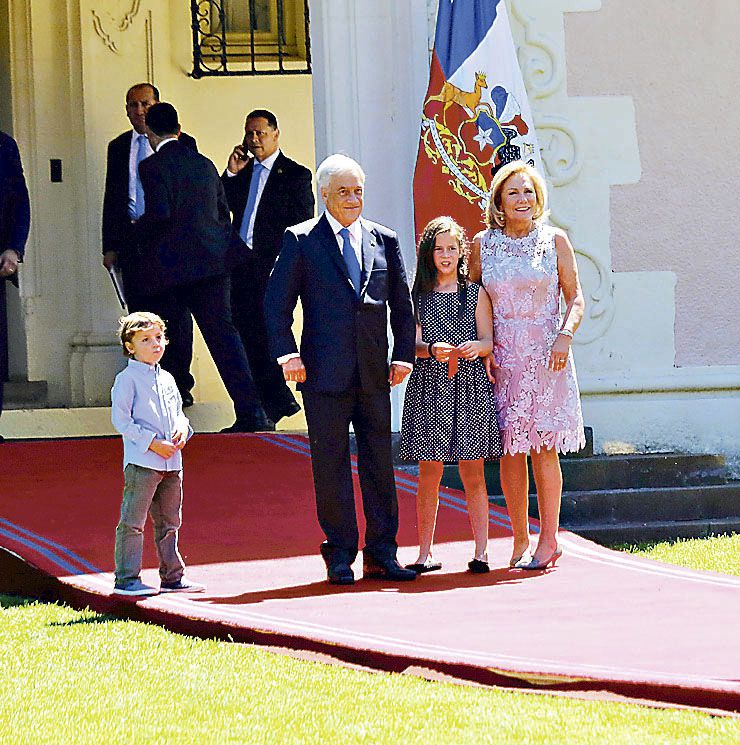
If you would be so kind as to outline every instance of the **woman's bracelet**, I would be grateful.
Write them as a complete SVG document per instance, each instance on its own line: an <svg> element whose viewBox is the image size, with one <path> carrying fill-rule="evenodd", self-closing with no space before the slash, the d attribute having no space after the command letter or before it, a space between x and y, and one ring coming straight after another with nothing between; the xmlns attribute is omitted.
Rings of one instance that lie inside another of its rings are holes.
<svg viewBox="0 0 740 745"><path fill-rule="evenodd" d="M572 340L574 335L572 331L562 328L561 328L558 333L560 335L569 336Z"/></svg>
<svg viewBox="0 0 740 745"><path fill-rule="evenodd" d="M433 350L433 346L434 342L430 342L429 344L428 342L428 351L429 357L434 358L435 358L435 356Z"/></svg>

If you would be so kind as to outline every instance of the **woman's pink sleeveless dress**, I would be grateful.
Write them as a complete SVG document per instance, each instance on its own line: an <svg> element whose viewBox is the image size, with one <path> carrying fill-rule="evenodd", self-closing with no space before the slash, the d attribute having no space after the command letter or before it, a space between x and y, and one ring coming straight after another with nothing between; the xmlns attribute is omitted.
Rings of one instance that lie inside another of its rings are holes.
<svg viewBox="0 0 740 745"><path fill-rule="evenodd" d="M548 371L549 352L561 325L560 297L554 229L547 225L539 225L523 238L515 239L508 237L500 230L487 230L481 238L482 281L492 301L494 330L494 355L500 367L495 372L495 400L504 453L512 454L547 448L561 453L580 450L585 444L582 413L572 352L565 368L557 372Z"/></svg>

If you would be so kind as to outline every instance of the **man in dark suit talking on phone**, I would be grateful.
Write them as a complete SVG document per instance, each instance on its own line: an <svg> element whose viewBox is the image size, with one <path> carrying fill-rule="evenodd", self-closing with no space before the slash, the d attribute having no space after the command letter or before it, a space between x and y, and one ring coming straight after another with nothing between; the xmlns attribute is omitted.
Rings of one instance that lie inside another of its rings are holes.
<svg viewBox="0 0 740 745"><path fill-rule="evenodd" d="M268 277L279 252L285 229L313 217L314 203L311 171L282 154L278 142L280 133L275 115L266 109L257 109L246 115L244 141L235 147L229 158L222 180L233 219L234 230L239 236L231 278L231 304L234 322L241 336L266 417L274 422L297 413L300 408L285 382L281 369L269 353L263 306Z"/></svg>

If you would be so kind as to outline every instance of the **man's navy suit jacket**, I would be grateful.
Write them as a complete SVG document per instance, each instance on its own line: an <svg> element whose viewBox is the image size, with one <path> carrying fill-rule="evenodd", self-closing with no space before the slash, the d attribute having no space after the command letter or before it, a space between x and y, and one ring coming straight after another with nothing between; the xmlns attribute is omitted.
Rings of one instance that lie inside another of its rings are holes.
<svg viewBox="0 0 740 745"><path fill-rule="evenodd" d="M0 131L0 253L8 249L14 249L22 260L30 227L30 202L17 144L11 136ZM5 279L16 285L18 284L17 272ZM3 307L2 314L6 313Z"/></svg>
<svg viewBox="0 0 740 745"><path fill-rule="evenodd" d="M309 170L280 152L271 169L258 205L253 231L253 250L268 266L272 265L280 250L284 231L287 227L301 223L313 217L315 203L312 188L312 176ZM233 217L234 230L238 234L244 215L253 169L254 159L249 162L235 177L223 174L222 181Z"/></svg>
<svg viewBox="0 0 740 745"><path fill-rule="evenodd" d="M102 252L115 251L118 255L118 263L124 270L135 257L134 233L128 211L129 199L129 164L132 130L128 130L111 141L108 146L105 188L103 206L102 231ZM195 139L183 132L180 136L180 141L197 153L197 145Z"/></svg>
<svg viewBox="0 0 740 745"><path fill-rule="evenodd" d="M282 247L269 280L265 301L265 310L272 354L277 358L298 351L291 329L294 308L300 297L303 313L303 329L299 351L308 376L301 389L327 393L338 393L350 390L358 382L363 393L388 389L388 310L394 339L392 360L413 363L415 355L415 324L403 260L396 233L381 225L362 219L362 291L359 299L352 285L335 236L326 217L322 216L290 228L284 234Z"/></svg>
<svg viewBox="0 0 740 745"><path fill-rule="evenodd" d="M30 226L30 206L28 192L17 145L14 139L0 131L0 253L8 249L14 249L22 259Z"/></svg>
<svg viewBox="0 0 740 745"><path fill-rule="evenodd" d="M229 209L219 175L214 165L207 157L195 152L178 141L171 141L163 144L157 152L139 164L139 172L145 196L145 211L134 227L141 251L142 267L151 274L146 280L154 293L173 287L224 274L231 233Z"/></svg>

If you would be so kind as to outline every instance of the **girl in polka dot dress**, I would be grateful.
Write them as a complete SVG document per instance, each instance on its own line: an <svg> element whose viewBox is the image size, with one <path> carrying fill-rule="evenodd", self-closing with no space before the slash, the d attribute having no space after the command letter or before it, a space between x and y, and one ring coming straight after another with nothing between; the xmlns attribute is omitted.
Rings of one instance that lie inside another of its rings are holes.
<svg viewBox="0 0 740 745"><path fill-rule="evenodd" d="M406 390L402 423L400 454L404 460L419 460L417 507L419 556L409 567L420 573L438 570L442 564L433 558L432 548L439 498L439 488L445 462L457 462L467 501L467 507L475 544L474 557L468 564L470 572L480 573L489 571L487 552L488 534L488 499L483 466L484 459L498 458L502 453L491 382L486 375L483 360L492 350L492 320L490 300L480 285L467 281L466 242L463 229L450 217L438 217L426 225L420 240L416 274L412 292L417 323L415 364Z"/></svg>

